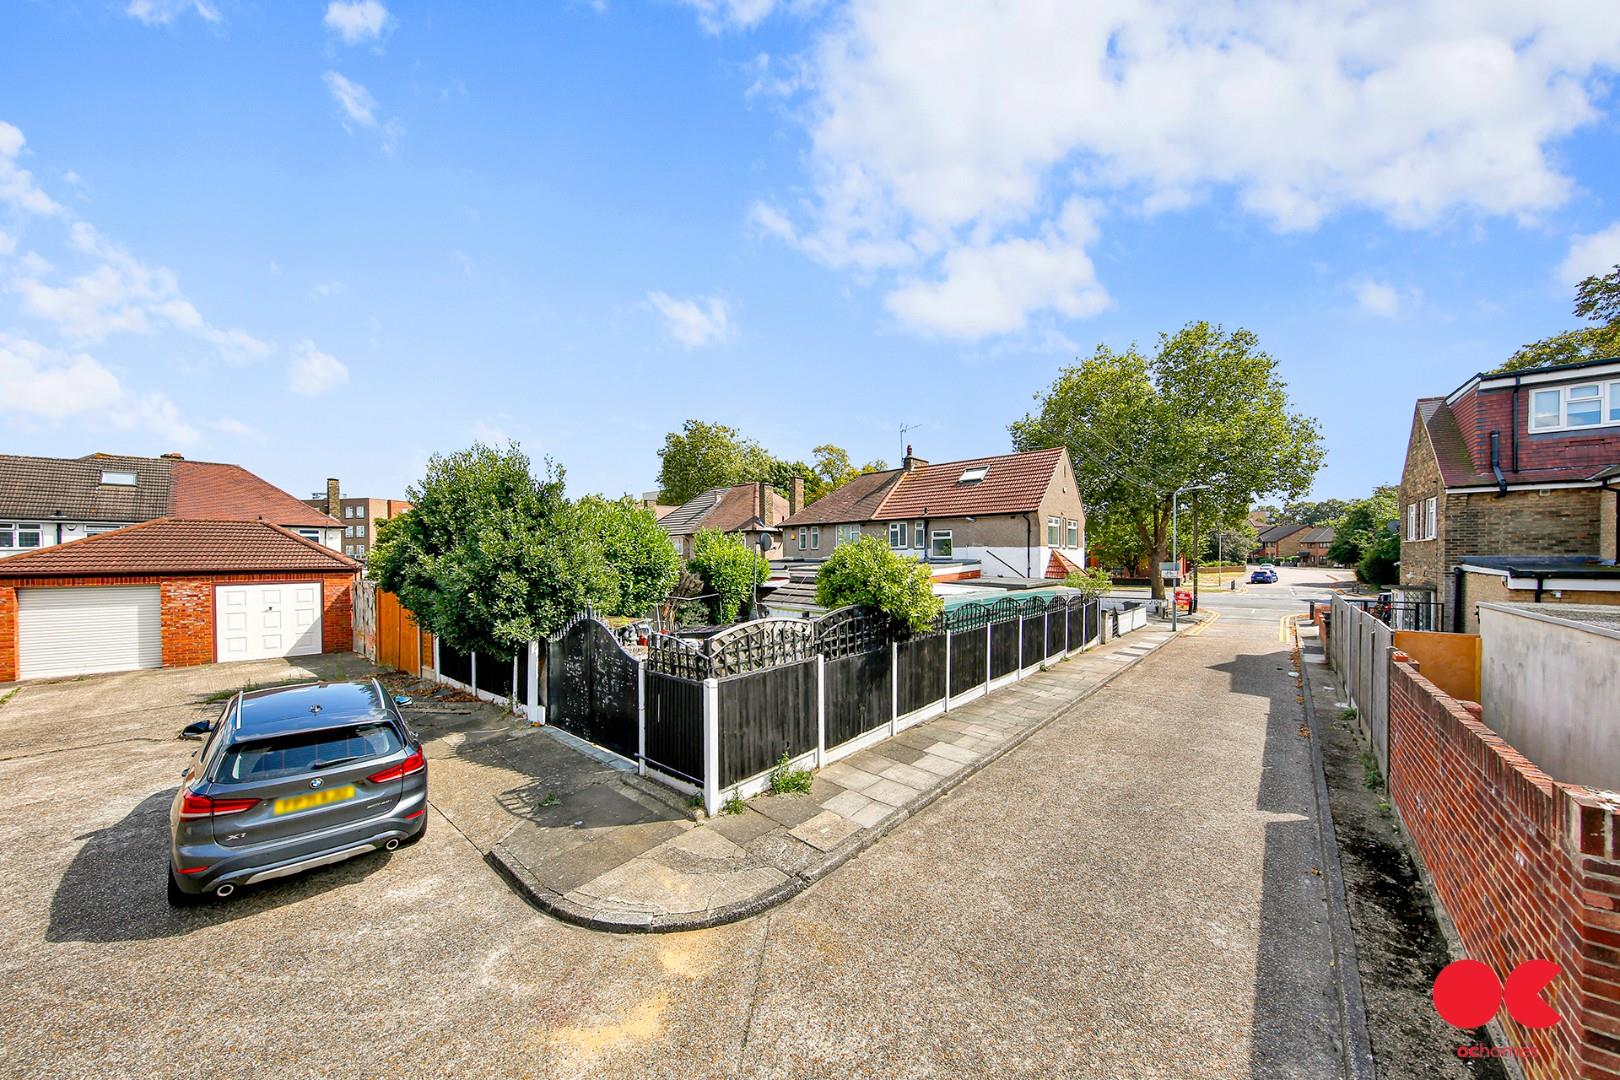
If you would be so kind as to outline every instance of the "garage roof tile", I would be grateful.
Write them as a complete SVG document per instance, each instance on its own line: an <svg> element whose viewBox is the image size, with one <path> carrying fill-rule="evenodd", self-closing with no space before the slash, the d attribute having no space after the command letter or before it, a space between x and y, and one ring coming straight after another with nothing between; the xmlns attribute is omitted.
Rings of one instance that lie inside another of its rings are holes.
<svg viewBox="0 0 1620 1080"><path fill-rule="evenodd" d="M277 526L263 522L207 521L163 518L0 560L0 578L285 572L333 573L359 571L358 562Z"/></svg>

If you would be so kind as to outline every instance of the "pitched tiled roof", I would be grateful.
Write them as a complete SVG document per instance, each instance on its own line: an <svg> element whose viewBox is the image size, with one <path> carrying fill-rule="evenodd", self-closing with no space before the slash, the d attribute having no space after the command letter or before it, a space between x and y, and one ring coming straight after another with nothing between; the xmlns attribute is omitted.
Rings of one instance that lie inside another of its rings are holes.
<svg viewBox="0 0 1620 1080"><path fill-rule="evenodd" d="M173 515L180 518L199 520L263 521L289 527L333 527L340 524L324 512L315 509L243 468L232 464L175 460L170 463L173 479Z"/></svg>
<svg viewBox="0 0 1620 1080"><path fill-rule="evenodd" d="M856 476L831 492L805 507L781 523L785 530L803 525L816 525L874 520L886 494L902 474L901 470L886 470Z"/></svg>
<svg viewBox="0 0 1620 1080"><path fill-rule="evenodd" d="M0 454L0 518L50 521L54 520L121 523L134 523L170 513L171 481L169 460L101 455L70 459ZM102 484L103 471L133 472L137 478L134 486Z"/></svg>
<svg viewBox="0 0 1620 1080"><path fill-rule="evenodd" d="M749 528L758 517L758 487L755 482L726 488L714 488L704 492L660 518L658 524L672 535L689 535L700 530L737 531ZM774 526L787 516L787 500L773 490L770 494L771 509L769 525Z"/></svg>
<svg viewBox="0 0 1620 1080"><path fill-rule="evenodd" d="M904 475L884 500L878 518L899 519L926 516L934 517L1025 512L1038 509L1055 473L1068 452L1062 446L1044 450L926 465ZM977 467L988 468L982 480L964 484L961 479L965 470Z"/></svg>
<svg viewBox="0 0 1620 1080"><path fill-rule="evenodd" d="M1277 542L1307 528L1303 523L1284 523L1274 525L1260 531L1257 537L1261 543L1272 543Z"/></svg>
<svg viewBox="0 0 1620 1080"><path fill-rule="evenodd" d="M1441 398L1428 398L1417 401L1418 415L1423 422L1446 488L1493 486L1497 481L1487 461L1476 464L1469 450L1460 425L1451 407ZM1600 479L1602 470L1585 463L1505 472L1504 479L1514 485ZM1504 471L1509 466L1503 461Z"/></svg>
<svg viewBox="0 0 1620 1080"><path fill-rule="evenodd" d="M1310 529L1301 539L1301 543L1309 544L1332 543L1336 536L1336 530L1332 527L1319 527Z"/></svg>
<svg viewBox="0 0 1620 1080"><path fill-rule="evenodd" d="M278 572L323 573L359 570L358 562L270 523L235 521L204 521L161 518L140 524L0 560L0 578Z"/></svg>

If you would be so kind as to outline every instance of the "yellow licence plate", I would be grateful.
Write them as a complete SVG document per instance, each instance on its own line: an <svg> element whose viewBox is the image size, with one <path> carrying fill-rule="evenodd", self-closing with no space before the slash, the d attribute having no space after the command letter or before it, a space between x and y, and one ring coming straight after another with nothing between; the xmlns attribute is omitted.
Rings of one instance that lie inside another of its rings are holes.
<svg viewBox="0 0 1620 1080"><path fill-rule="evenodd" d="M273 803L273 812L277 815L296 812L316 807L339 802L352 798L356 791L355 786L349 785L322 791L316 791L303 795L278 799Z"/></svg>

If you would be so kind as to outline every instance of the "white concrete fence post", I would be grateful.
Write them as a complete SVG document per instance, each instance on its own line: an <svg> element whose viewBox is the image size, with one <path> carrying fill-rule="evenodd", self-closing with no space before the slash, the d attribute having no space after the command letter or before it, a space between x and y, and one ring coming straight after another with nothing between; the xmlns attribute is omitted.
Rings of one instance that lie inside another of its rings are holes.
<svg viewBox="0 0 1620 1080"><path fill-rule="evenodd" d="M702 681L703 760L703 800L706 813L712 817L720 812L719 755L719 697L717 680L711 677Z"/></svg>
<svg viewBox="0 0 1620 1080"><path fill-rule="evenodd" d="M539 685L541 641L530 641L526 660L527 666L526 706L531 724L545 724L544 708L540 704L540 689Z"/></svg>
<svg viewBox="0 0 1620 1080"><path fill-rule="evenodd" d="M638 735L637 758L638 774L645 777L647 773L646 756L646 661L639 661L637 665L637 719Z"/></svg>
<svg viewBox="0 0 1620 1080"><path fill-rule="evenodd" d="M817 735L816 768L821 768L825 765L826 749L825 683L825 656L819 653L816 655L817 723Z"/></svg>
<svg viewBox="0 0 1620 1080"><path fill-rule="evenodd" d="M898 727L898 642L892 640L891 645L891 714L890 733L891 737L897 733Z"/></svg>
<svg viewBox="0 0 1620 1080"><path fill-rule="evenodd" d="M944 633L945 641L945 682L943 711L948 712L950 708L951 686L951 641L952 635L948 630Z"/></svg>

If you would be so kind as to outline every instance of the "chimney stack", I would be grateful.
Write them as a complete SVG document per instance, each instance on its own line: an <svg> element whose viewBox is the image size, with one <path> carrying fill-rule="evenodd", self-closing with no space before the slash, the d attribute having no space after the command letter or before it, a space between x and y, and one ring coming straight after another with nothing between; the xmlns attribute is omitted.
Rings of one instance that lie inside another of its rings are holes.
<svg viewBox="0 0 1620 1080"><path fill-rule="evenodd" d="M328 478L326 483L327 499L327 513L334 518L341 517L341 503L340 484L338 478Z"/></svg>
<svg viewBox="0 0 1620 1080"><path fill-rule="evenodd" d="M928 464L927 460L915 457L912 446L908 443L905 449L905 455L902 462L904 472L911 473Z"/></svg>
<svg viewBox="0 0 1620 1080"><path fill-rule="evenodd" d="M770 517L771 503L771 484L767 481L758 481L757 486L756 513L762 523L768 525L773 524Z"/></svg>
<svg viewBox="0 0 1620 1080"><path fill-rule="evenodd" d="M791 478L788 511L790 516L795 514L804 506L804 480L802 476L795 475Z"/></svg>

